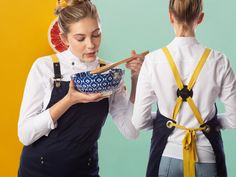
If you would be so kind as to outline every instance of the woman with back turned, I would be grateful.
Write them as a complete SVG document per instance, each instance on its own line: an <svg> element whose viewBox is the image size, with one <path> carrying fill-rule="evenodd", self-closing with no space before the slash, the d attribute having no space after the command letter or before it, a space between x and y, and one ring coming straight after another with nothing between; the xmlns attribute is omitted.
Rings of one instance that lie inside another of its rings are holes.
<svg viewBox="0 0 236 177"><path fill-rule="evenodd" d="M142 129L152 126L153 131L149 161L147 171L147 177L154 177L161 176L170 177L190 177L199 176L212 177L218 176L223 177L227 176L224 152L220 129L231 128L236 129L236 81L235 76L227 58L223 53L208 48L198 42L195 36L195 29L202 21L204 16L202 0L169 0L169 18L175 32L176 36L170 44L163 48L150 53L145 59L141 69L138 81L134 111L132 122L137 129ZM225 107L225 113L217 114L216 101L219 98ZM156 103L158 107L158 111L155 119L151 120L151 107L152 103Z"/></svg>

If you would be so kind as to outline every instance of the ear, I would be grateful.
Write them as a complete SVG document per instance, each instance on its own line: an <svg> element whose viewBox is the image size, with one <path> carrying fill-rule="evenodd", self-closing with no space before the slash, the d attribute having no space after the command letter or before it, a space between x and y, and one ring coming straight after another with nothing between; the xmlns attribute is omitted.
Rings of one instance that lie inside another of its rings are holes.
<svg viewBox="0 0 236 177"><path fill-rule="evenodd" d="M203 12L201 13L200 14L197 20L197 24L201 24L204 18L204 13Z"/></svg>
<svg viewBox="0 0 236 177"><path fill-rule="evenodd" d="M168 15L169 13L169 19L171 24L175 23L174 22L174 17L173 13L169 11Z"/></svg>
<svg viewBox="0 0 236 177"><path fill-rule="evenodd" d="M67 46L69 46L69 41L68 43L67 37L65 33L60 33L59 35L63 43Z"/></svg>

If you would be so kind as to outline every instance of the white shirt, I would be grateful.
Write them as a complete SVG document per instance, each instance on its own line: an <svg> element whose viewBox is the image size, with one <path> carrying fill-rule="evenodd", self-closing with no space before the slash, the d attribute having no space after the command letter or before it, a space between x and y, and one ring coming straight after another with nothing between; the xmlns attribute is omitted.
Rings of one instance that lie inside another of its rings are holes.
<svg viewBox="0 0 236 177"><path fill-rule="evenodd" d="M214 105L218 97L225 107L225 112L217 115L220 121L222 128L236 128L236 79L228 60L225 55L219 52L212 50L193 88L193 100L200 112L205 123L212 118L216 111ZM160 49L147 55L141 69L138 81L132 122L137 129L143 129L150 125L151 119L151 104L156 103L161 114L167 117L171 118L172 113L175 105L177 96L176 97L177 86L170 66L162 50ZM187 85L197 64L205 49L194 37L177 37L167 46L176 64L184 85ZM182 142L185 132L177 128L175 128L174 132L169 136L167 144L163 154L165 156L182 159ZM197 149L198 161L210 163L215 161L213 150L209 142L202 132L197 132ZM177 116L176 122L186 127L193 128L199 127L199 123L194 116L192 111L189 106L188 103L184 102Z"/></svg>
<svg viewBox="0 0 236 177"><path fill-rule="evenodd" d="M26 83L21 107L19 120L18 125L18 135L21 142L25 145L31 144L43 136L47 136L50 132L57 127L53 122L48 109L46 108L50 100L51 94L53 87L53 81L54 73L52 60L50 56L46 56L38 59L35 61L29 73ZM138 135L138 131L134 127L131 122L131 118L133 109L133 104L129 101L129 97L124 87L124 82L122 81L117 90L113 93L109 99L109 112L111 115L113 120L118 128L122 133L122 134L128 138L135 139ZM88 71L100 66L97 58L93 63L84 63L80 61L77 57L73 55L69 49L67 51L57 54L60 63L61 71L62 76L64 81L70 81L71 75L80 72Z"/></svg>

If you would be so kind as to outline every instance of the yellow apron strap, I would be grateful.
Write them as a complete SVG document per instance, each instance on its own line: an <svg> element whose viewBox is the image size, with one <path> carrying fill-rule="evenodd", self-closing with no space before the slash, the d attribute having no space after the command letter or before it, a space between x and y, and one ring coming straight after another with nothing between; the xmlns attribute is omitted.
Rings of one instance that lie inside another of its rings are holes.
<svg viewBox="0 0 236 177"><path fill-rule="evenodd" d="M199 74L203 67L211 51L211 49L207 48L206 48L194 72L188 85L188 90L191 90L195 83L199 75ZM194 115L197 119L201 126L204 122L199 111L198 110L191 97L189 97L188 99L187 97L187 101L194 114Z"/></svg>
<svg viewBox="0 0 236 177"><path fill-rule="evenodd" d="M166 57L167 61L168 61L176 81L177 87L178 85L179 90L182 90L183 88L183 83L181 79L180 75L177 68L171 55L167 47L166 47L162 49ZM182 104L183 100L181 97L178 97L176 101L176 104L174 110L172 114L172 119L175 120L176 120L176 117Z"/></svg>
<svg viewBox="0 0 236 177"><path fill-rule="evenodd" d="M58 57L54 54L52 55L51 56L53 63L59 63L59 61Z"/></svg>
<svg viewBox="0 0 236 177"><path fill-rule="evenodd" d="M182 97L179 96L176 101L176 102L173 113L172 114L172 119L175 120L176 120L177 115L183 102L183 101Z"/></svg>
<svg viewBox="0 0 236 177"><path fill-rule="evenodd" d="M186 99L188 100L187 101L190 107L193 112L194 115L198 121L200 125L204 124L204 122L199 111L198 110L198 109L194 103L191 97L190 97Z"/></svg>
<svg viewBox="0 0 236 177"><path fill-rule="evenodd" d="M207 59L211 51L211 49L207 48L206 48L196 68L194 72L188 85L188 89L191 90L193 87L197 79L199 74Z"/></svg>
<svg viewBox="0 0 236 177"><path fill-rule="evenodd" d="M183 88L183 83L182 81L179 73L172 57L167 47L166 47L162 49L166 57L166 58L168 61L170 65L176 81L178 87L181 91Z"/></svg>

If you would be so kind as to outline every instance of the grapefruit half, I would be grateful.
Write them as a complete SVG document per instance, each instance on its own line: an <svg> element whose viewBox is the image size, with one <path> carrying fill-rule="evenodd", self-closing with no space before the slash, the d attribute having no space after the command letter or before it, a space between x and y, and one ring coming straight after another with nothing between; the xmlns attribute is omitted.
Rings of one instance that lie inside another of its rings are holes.
<svg viewBox="0 0 236 177"><path fill-rule="evenodd" d="M59 35L60 33L60 32L57 19L53 20L49 27L48 32L48 39L50 47L57 53L59 52L63 52L63 51L67 50L68 46L65 45L61 39Z"/></svg>

